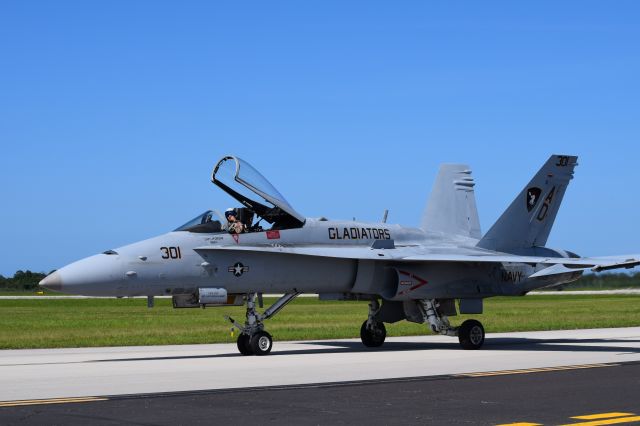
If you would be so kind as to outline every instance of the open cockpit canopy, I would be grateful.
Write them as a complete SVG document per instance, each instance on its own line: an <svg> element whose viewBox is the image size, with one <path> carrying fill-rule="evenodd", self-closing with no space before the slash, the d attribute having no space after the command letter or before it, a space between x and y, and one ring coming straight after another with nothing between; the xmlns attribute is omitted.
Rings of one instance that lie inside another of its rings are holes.
<svg viewBox="0 0 640 426"><path fill-rule="evenodd" d="M212 173L211 181L256 214L260 218L273 225L273 229L280 229L297 228L304 225L305 218L293 209L283 196L279 193L273 185L248 163L237 157L231 156L224 156L216 165Z"/></svg>

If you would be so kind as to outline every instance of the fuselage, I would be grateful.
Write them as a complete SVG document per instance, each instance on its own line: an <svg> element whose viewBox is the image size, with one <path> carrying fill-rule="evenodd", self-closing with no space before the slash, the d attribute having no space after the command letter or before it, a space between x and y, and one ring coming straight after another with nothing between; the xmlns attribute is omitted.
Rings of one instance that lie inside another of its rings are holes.
<svg viewBox="0 0 640 426"><path fill-rule="evenodd" d="M409 246L427 250L452 251L476 250L477 239L425 232L421 229L378 223L308 219L301 228L244 233L175 231L98 254L67 265L45 279L41 285L66 293L96 296L149 296L187 294L209 287L224 288L230 295L254 292L282 293L293 291L308 293L377 294L388 300L405 300L418 298L481 297L523 294L533 289L578 279L580 273L558 275L553 278L526 280L539 267L526 264L456 264L444 262L413 267L404 265L398 274L389 273L389 269L398 270L394 262L382 259L378 261L240 251L231 248L244 246L261 247L370 247L377 241L393 242L396 247ZM415 287L409 279L403 281L403 272L419 282L429 282L410 291L402 286ZM555 257L564 257L564 252L538 248ZM202 250L208 247L229 247L223 251Z"/></svg>

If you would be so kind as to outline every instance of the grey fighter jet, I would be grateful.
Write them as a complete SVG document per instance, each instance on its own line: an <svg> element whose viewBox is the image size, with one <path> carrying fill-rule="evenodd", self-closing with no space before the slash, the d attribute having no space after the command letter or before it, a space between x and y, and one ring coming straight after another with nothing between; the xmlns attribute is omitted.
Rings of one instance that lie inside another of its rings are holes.
<svg viewBox="0 0 640 426"><path fill-rule="evenodd" d="M225 156L216 164L211 181L241 204L224 215L212 210L207 211L169 233L89 257L64 267L46 277L40 284L44 287L66 293L99 296L148 296L151 306L155 295L171 295L174 308L246 305L246 319L243 323L227 318L240 331L237 346L242 355L266 355L272 350L272 339L263 324L301 293L317 293L324 300L369 300L369 313L360 330L363 345L370 347L382 346L386 335L385 324L404 320L426 324L435 333L457 337L463 349L480 349L486 336L482 323L466 319L459 328L451 326L448 318L457 314L482 314L484 298L495 296L521 296L532 290L572 282L588 270L596 272L619 268L631 268L640 264L640 255L583 258L569 251L544 247L577 162L576 156L552 155L486 234L481 235L474 193L475 183L468 165L446 164L441 167L418 229L383 223L368 223L303 217L254 167L237 157ZM283 294L272 306L261 312L263 292Z"/></svg>

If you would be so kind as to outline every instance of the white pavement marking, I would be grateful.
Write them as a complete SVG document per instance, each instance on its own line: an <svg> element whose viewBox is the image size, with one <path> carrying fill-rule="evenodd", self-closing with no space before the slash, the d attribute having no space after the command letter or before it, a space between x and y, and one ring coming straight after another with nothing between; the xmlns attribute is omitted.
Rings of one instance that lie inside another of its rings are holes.
<svg viewBox="0 0 640 426"><path fill-rule="evenodd" d="M455 338L435 336L389 338L383 347L375 350L367 349L356 339L304 342L275 342L272 354L264 357L240 356L235 344L190 345L64 349L0 350L0 401L183 391L320 383L411 377L588 364L640 361L640 327L625 328L489 334L483 350L467 351L460 349Z"/></svg>
<svg viewBox="0 0 640 426"><path fill-rule="evenodd" d="M640 294L640 289L627 289L605 290L590 290L560 291L536 291L530 292L526 295L556 295L560 296L565 295L636 295Z"/></svg>

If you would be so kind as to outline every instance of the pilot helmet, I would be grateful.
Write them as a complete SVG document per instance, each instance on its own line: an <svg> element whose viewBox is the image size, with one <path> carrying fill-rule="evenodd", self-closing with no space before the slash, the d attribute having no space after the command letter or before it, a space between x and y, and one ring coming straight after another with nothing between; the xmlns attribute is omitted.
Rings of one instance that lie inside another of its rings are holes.
<svg viewBox="0 0 640 426"><path fill-rule="evenodd" d="M225 218L227 219L232 215L236 217L237 217L237 214L236 209L232 208L228 208L225 212Z"/></svg>

